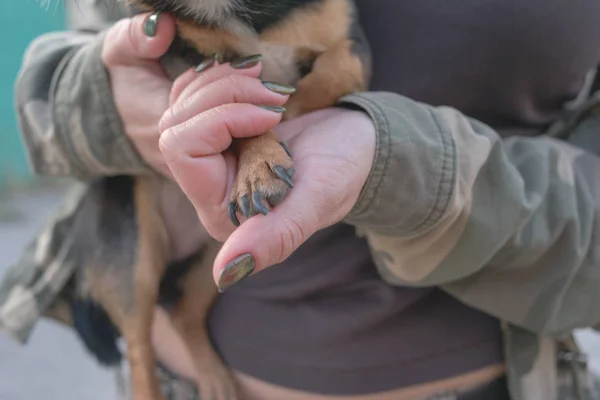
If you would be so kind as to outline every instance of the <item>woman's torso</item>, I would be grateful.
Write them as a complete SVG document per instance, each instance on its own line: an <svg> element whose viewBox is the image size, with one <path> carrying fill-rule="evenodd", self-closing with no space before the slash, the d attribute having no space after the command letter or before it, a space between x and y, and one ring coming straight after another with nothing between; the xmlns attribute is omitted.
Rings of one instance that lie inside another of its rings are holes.
<svg viewBox="0 0 600 400"><path fill-rule="evenodd" d="M265 381L293 388L327 394L352 395L412 386L461 374L502 362L502 346L498 323L495 319L466 307L439 290L430 288L415 289L387 286L379 277L365 241L357 237L352 227L340 224L320 232L310 239L288 260L248 279L218 298L210 318L210 331L215 344L230 366ZM432 105L449 105L496 128L502 136L538 134L559 115L564 104L575 97L583 84L586 73L600 61L600 2L596 0L468 0L460 1L434 0L412 1L388 0L358 0L362 23L373 50L374 64L373 90L392 91Z"/></svg>

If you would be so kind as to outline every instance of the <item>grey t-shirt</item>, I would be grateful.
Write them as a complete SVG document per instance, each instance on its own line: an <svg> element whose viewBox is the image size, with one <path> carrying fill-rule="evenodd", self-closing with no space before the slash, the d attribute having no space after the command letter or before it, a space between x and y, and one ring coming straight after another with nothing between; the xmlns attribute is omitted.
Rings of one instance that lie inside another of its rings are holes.
<svg viewBox="0 0 600 400"><path fill-rule="evenodd" d="M320 232L309 240L288 260L248 279L218 298L211 316L209 327L216 346L232 367L276 384L327 394L357 394L397 388L449 377L502 361L502 347L498 321L461 304L438 289L391 287L382 282L377 273L365 241L355 236L353 228L341 224ZM374 52L374 77L372 90L396 92L432 105L449 105L494 127L502 136L538 134L559 115L564 104L575 97L582 86L587 72L600 62L600 2L596 0L431 0L413 1L391 0L357 0L363 25Z"/></svg>

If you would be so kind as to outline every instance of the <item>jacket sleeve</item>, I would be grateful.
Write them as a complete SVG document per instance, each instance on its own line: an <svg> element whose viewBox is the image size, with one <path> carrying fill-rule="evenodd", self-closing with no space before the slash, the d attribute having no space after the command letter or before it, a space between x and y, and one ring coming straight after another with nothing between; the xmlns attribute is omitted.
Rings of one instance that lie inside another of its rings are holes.
<svg viewBox="0 0 600 400"><path fill-rule="evenodd" d="M117 19L126 16L120 6L111 7L108 3L91 0L70 0L67 5L71 11L71 30L63 32L52 32L38 37L27 48L15 87L15 97L17 118L30 165L35 174L51 176L67 176L85 180L116 173L136 173L149 170L125 134L119 115L113 102L108 74L100 60L105 29ZM107 10L114 10L113 14L108 14Z"/></svg>
<svg viewBox="0 0 600 400"><path fill-rule="evenodd" d="M383 279L392 284L410 286L438 286L468 305L534 332L556 335L565 334L576 328L594 326L600 323L600 195L600 159L590 150L547 136L502 138L490 127L447 107L432 107L392 93L373 92L348 96L343 103L366 111L374 120L379 136L374 166L357 204L347 218L368 241ZM596 138L600 121L596 121L594 133ZM600 153L599 137L594 143Z"/></svg>

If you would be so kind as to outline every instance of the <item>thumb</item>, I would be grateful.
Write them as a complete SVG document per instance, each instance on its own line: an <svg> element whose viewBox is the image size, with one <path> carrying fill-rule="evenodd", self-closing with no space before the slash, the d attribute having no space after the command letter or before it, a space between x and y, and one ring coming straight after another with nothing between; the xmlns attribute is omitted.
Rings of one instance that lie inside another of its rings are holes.
<svg viewBox="0 0 600 400"><path fill-rule="evenodd" d="M296 182L295 186L286 199L266 215L257 215L246 221L229 236L216 257L213 268L213 276L220 292L225 290L250 274L284 261L302 244L318 230L332 224L333 220L323 205L329 203L321 196L315 196L315 191L302 187L302 182Z"/></svg>
<svg viewBox="0 0 600 400"><path fill-rule="evenodd" d="M104 43L102 58L106 66L129 66L142 64L147 61L157 60L167 52L176 35L176 27L174 18L170 15L159 13L149 14L138 14L132 18L122 19L107 32Z"/></svg>

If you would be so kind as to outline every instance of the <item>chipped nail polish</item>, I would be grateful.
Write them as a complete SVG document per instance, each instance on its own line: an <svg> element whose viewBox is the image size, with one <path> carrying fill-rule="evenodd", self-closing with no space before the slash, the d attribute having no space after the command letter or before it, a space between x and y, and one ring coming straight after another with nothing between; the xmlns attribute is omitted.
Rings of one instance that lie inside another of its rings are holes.
<svg viewBox="0 0 600 400"><path fill-rule="evenodd" d="M247 253L236 258L227 264L221 273L219 277L217 286L220 293L224 292L224 291L237 283L249 275L254 271L255 265L254 260L251 254Z"/></svg>

